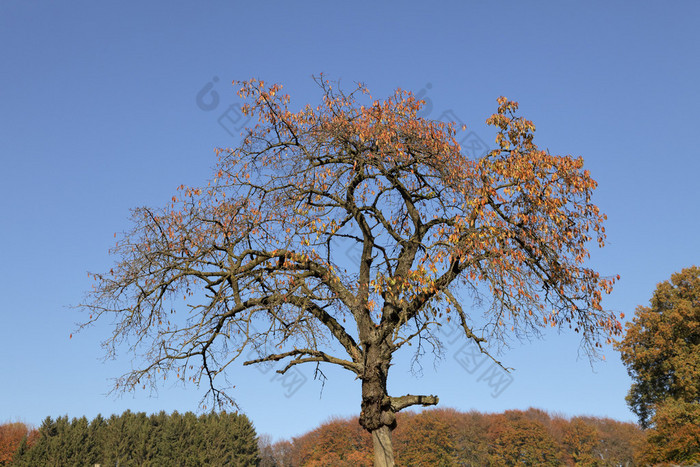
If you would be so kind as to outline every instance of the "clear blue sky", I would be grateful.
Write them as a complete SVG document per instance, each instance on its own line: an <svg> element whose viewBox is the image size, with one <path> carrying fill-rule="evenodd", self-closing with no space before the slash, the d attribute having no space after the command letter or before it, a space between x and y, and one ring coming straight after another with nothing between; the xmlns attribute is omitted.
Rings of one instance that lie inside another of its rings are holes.
<svg viewBox="0 0 700 467"><path fill-rule="evenodd" d="M522 113L537 124L536 143L554 152L581 155L599 184L595 200L608 215L609 246L594 253L591 264L605 274L619 274L623 277L604 305L629 316L637 305L647 303L656 284L684 267L700 263L697 236L700 230L699 106L700 3L692 2L487 2L184 2L4 1L0 3L0 345L0 422L19 420L38 425L46 415L93 416L125 411L195 410L202 393L191 387L162 386L156 398L143 393L107 397L111 378L130 367L130 354L102 363L100 341L109 331L109 322L68 339L82 316L68 306L78 303L89 286L86 272L109 270L114 233L128 228L129 209L140 205L159 206L167 202L180 184L202 185L210 175L215 147L237 144L216 120L236 100L229 81L254 77L282 83L298 104L317 102L319 94L310 76L322 72L345 83L363 80L377 97L397 87L426 92L434 118L449 109L489 144L494 136L482 122L494 111L500 94L520 102ZM623 399L631 383L614 350L606 348L607 361L592 366L578 355L578 335L548 332L541 341L514 343L502 360L515 369L512 382L496 398L477 370L471 375L457 363L458 343L435 372L427 359L423 378L410 376L400 361L389 378L392 394L439 394L442 406L492 411L533 406L568 415L586 414L634 420ZM260 431L276 438L301 434L333 415L359 414L359 383L346 374L331 372L322 394L310 367L301 371L308 381L289 397L290 388L255 369L235 367L228 377L238 386L233 394ZM211 81L221 100L216 108L207 112L196 105L196 94Z"/></svg>

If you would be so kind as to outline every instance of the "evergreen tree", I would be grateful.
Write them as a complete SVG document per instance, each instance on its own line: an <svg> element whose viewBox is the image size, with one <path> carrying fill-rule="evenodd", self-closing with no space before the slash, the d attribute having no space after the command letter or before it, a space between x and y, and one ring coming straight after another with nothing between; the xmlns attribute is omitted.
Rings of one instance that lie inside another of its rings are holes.
<svg viewBox="0 0 700 467"><path fill-rule="evenodd" d="M168 415L164 412L148 416L144 413L134 413L128 411L105 420L100 414L90 423L85 417L69 420L67 416L59 417L55 420L48 416L41 425L36 442L30 446L26 439L21 442L11 465L32 467L41 466L91 466L97 464L105 466L175 466L190 467L216 465L257 466L260 461L255 430L249 419L244 415L223 413L214 413L198 416L190 412Z"/></svg>

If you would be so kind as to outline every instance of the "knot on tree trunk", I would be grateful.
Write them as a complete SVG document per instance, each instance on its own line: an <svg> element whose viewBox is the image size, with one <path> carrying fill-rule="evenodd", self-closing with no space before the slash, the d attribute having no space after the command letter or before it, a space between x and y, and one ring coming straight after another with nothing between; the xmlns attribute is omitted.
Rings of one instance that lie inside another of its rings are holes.
<svg viewBox="0 0 700 467"><path fill-rule="evenodd" d="M364 397L362 403L362 408L359 419L360 425L370 433L384 426L389 427L392 431L396 426L396 417L391 405L391 398L385 395Z"/></svg>

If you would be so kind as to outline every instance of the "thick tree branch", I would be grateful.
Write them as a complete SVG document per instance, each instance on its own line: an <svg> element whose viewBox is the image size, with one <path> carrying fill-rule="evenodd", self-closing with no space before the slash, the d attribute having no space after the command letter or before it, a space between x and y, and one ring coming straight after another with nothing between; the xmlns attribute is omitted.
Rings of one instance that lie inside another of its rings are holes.
<svg viewBox="0 0 700 467"><path fill-rule="evenodd" d="M425 396L421 395L406 395L398 397L390 397L392 411L398 412L405 408L415 405L429 406L438 404L439 398L434 395Z"/></svg>
<svg viewBox="0 0 700 467"><path fill-rule="evenodd" d="M242 364L249 365L266 362L277 361L290 357L296 356L284 369L277 371L280 373L284 373L294 365L307 362L325 362L338 365L354 373L359 376L362 372L362 366L356 363L334 357L320 351L312 349L296 349L291 351L279 354L273 354L257 359L247 361ZM307 354L310 357L302 357Z"/></svg>

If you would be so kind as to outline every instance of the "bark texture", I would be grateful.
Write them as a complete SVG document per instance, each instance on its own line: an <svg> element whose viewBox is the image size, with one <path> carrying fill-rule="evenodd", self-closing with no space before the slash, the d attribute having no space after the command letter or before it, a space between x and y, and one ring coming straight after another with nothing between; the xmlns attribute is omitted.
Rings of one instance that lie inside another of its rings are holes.
<svg viewBox="0 0 700 467"><path fill-rule="evenodd" d="M393 453L393 449L391 435L391 429L387 426L382 426L372 432L372 437L374 449L374 467L392 467L395 465Z"/></svg>

